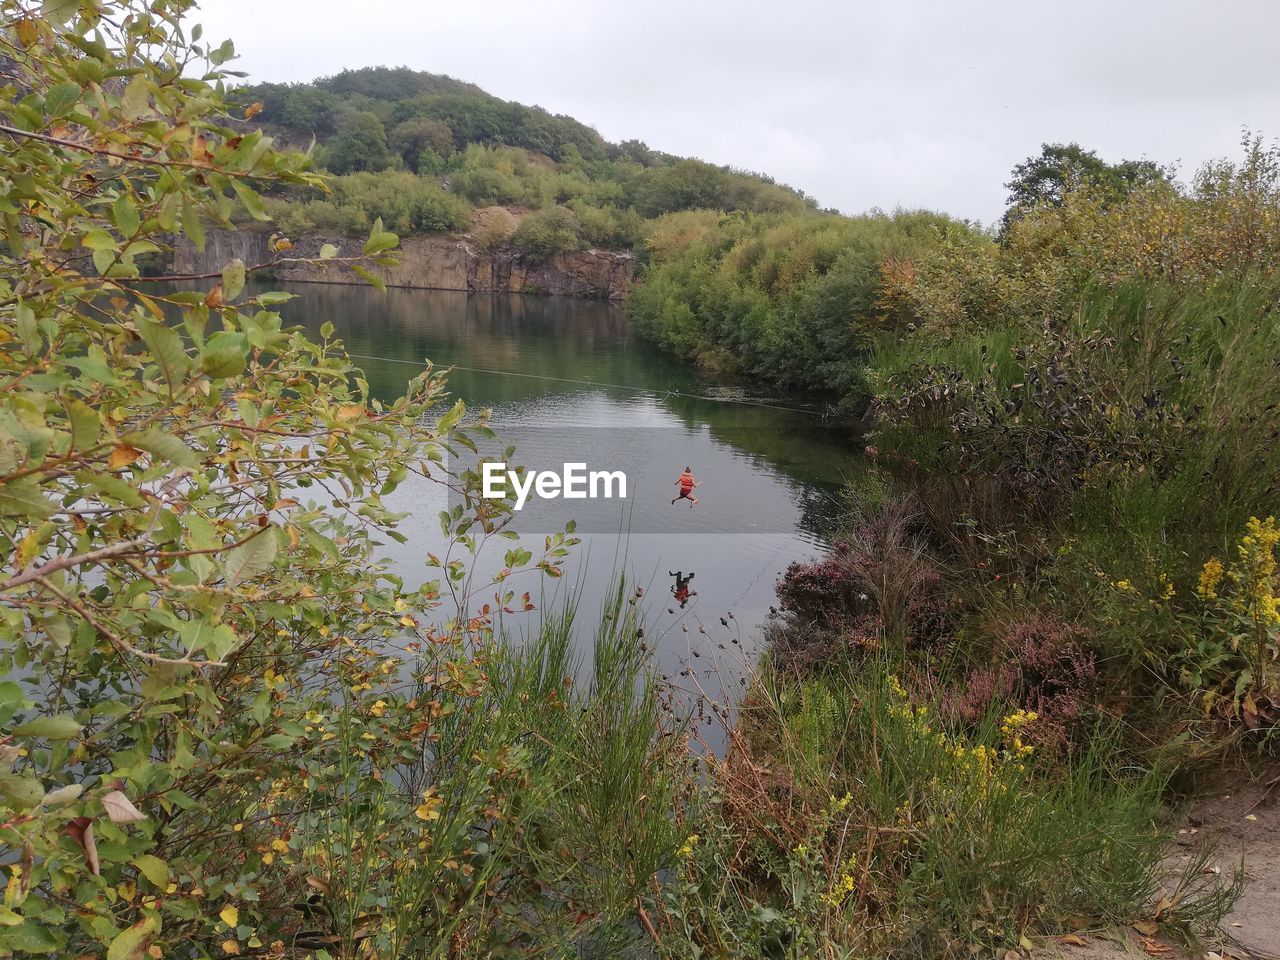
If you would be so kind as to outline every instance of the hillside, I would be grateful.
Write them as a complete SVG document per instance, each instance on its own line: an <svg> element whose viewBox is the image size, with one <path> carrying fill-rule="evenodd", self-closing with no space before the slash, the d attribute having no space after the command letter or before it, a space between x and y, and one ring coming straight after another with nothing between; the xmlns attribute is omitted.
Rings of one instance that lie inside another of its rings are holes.
<svg viewBox="0 0 1280 960"><path fill-rule="evenodd" d="M318 230L350 235L366 234L376 218L401 235L470 231L483 246L509 246L538 261L557 252L590 248L629 249L641 246L646 221L671 213L699 209L777 214L816 211L816 201L765 176L662 153L637 140L611 144L579 120L494 97L472 84L448 77L401 68L376 67L350 70L301 84L260 83L238 89L236 96L247 118L285 143L305 148L315 138L315 165L335 176L330 194L316 189L282 192L269 199L274 220L288 234Z"/></svg>

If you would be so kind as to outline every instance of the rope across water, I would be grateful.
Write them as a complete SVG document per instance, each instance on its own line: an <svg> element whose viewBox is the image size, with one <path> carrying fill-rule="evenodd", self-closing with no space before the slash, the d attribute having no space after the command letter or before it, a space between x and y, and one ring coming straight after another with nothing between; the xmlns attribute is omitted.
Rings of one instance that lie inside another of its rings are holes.
<svg viewBox="0 0 1280 960"><path fill-rule="evenodd" d="M657 391L647 388L581 379L532 374L515 371L479 368L453 364L447 368L462 371L501 376L506 376L620 390L663 398L693 399L724 403L730 403L781 410L811 416L826 417L829 411L800 407L736 397L687 393L677 390ZM352 353L348 353L351 358L381 362L406 364L421 367L426 364L418 361Z"/></svg>

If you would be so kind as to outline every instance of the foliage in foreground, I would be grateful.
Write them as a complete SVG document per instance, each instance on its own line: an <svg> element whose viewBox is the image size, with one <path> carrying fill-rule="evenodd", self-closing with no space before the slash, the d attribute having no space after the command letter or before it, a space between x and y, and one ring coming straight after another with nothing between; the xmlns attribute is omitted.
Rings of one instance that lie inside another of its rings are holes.
<svg viewBox="0 0 1280 960"><path fill-rule="evenodd" d="M980 947L1016 947L1039 934L1064 932L1087 917L1091 924L1124 924L1156 914L1168 926L1213 924L1234 894L1198 875L1199 863L1167 888L1158 872L1166 837L1157 820L1164 778L1160 773L1124 765L1109 735L1101 734L1072 763L1041 763L1028 738L1039 720L1036 713L993 702L978 720L962 724L941 714L937 692L922 687L910 694L884 657L855 670L839 669L804 681L765 672L746 700L725 761L715 765L711 792L702 799L699 833L687 837L676 877L668 889L661 921L681 942L672 955L752 957L967 956Z"/></svg>
<svg viewBox="0 0 1280 960"><path fill-rule="evenodd" d="M281 325L282 293L246 294L244 265L235 261L196 289L161 288L140 277L137 262L178 229L199 246L206 222L228 223L236 209L266 217L254 182L320 186L301 156L277 152L268 138L227 128L219 89L231 45L204 49L180 27L187 1L28 6L4 0L1 39L10 64L1 93L0 216L0 536L8 562L0 580L0 763L0 857L10 869L0 920L0 954L27 956L431 956L541 952L549 942L613 943L672 846L667 754L656 748L656 700L639 682L636 612L618 596L588 675L567 651L571 614L544 619L540 642L518 654L505 645L495 620L533 609L506 581L528 566L554 576L574 538L551 536L539 556L515 547L494 583L474 583L464 559L427 557L436 579L409 589L377 557L385 539L404 539L384 499L403 483L454 491L459 504L442 515L442 532L466 557L502 535L506 512L473 496L476 478L443 468L446 447L488 432L482 419L462 428L463 407L445 405L444 382L427 369L396 402L379 403L326 328L317 342ZM397 240L377 221L354 268L385 257ZM205 80L185 79L187 60L208 60Z"/></svg>

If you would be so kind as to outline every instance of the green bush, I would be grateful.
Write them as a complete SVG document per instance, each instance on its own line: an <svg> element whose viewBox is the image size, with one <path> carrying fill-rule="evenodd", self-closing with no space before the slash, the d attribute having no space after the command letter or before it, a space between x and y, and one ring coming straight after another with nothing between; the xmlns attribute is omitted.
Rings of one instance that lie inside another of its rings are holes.
<svg viewBox="0 0 1280 960"><path fill-rule="evenodd" d="M641 330L665 347L699 358L728 351L743 370L772 383L795 388L830 392L854 404L866 397L862 371L868 354L884 329L904 324L910 317L895 300L897 275L910 272L915 259L940 242L943 235L967 229L945 217L923 212L853 218L818 215L734 215L709 219L696 213L660 218L649 227L650 265L643 285L632 294L631 310Z"/></svg>
<svg viewBox="0 0 1280 960"><path fill-rule="evenodd" d="M326 180L329 192L309 191L310 199L272 199L267 206L277 223L287 234L315 230L347 236L357 236L367 232L379 218L386 227L400 234L433 233L464 230L470 225L471 209L465 201L440 187L433 179L399 171L384 171L379 173L358 173Z"/></svg>
<svg viewBox="0 0 1280 960"><path fill-rule="evenodd" d="M543 209L529 215L523 219L512 237L512 243L519 250L534 260L546 260L555 253L583 249L585 245L581 225L572 211L566 208L557 206Z"/></svg>
<svg viewBox="0 0 1280 960"><path fill-rule="evenodd" d="M851 677L847 670L801 683L766 673L744 703L730 754L720 765L680 854L682 861L667 895L667 913L684 939L717 956L967 956L981 949L1016 947L1026 935L1064 932L1081 916L1097 922L1124 923L1147 917L1162 891L1160 868L1169 837L1156 825L1164 776L1121 764L1107 734L1095 739L1094 748L1067 766L1039 772L1023 738L1038 718L1027 711L1000 712L998 703L976 726L960 727L941 716L928 693L910 696L883 661ZM1203 886L1196 861L1173 893L1181 919L1212 926L1235 895L1231 886Z"/></svg>

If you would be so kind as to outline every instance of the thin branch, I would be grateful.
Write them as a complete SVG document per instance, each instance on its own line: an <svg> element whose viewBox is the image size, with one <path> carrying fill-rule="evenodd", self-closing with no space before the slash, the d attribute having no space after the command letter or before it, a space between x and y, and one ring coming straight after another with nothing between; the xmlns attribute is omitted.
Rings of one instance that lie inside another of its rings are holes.
<svg viewBox="0 0 1280 960"><path fill-rule="evenodd" d="M200 668L226 666L222 661L202 660L193 660L189 658L170 658L140 650L104 625L79 601L62 591L46 578L38 576L37 581L47 590L52 593L73 610L100 634L108 639L119 652L137 657L148 662L170 665L190 666Z"/></svg>
<svg viewBox="0 0 1280 960"><path fill-rule="evenodd" d="M297 263L307 264L324 263L349 264L369 260L369 256L362 255L349 257L316 258L290 257L277 258L245 267L246 273L252 273L284 264ZM116 277L110 278L113 283L149 283L176 282L213 279L219 279L223 276L221 271L196 274L173 274L153 276L127 277Z"/></svg>
<svg viewBox="0 0 1280 960"><path fill-rule="evenodd" d="M46 143L90 154L106 156L141 164L186 169L191 169L222 174L230 176L257 179L277 179L266 175L256 174L252 172L230 171L208 164L157 157L146 157L92 145L0 124L0 133L6 133L12 136Z"/></svg>
<svg viewBox="0 0 1280 960"><path fill-rule="evenodd" d="M148 543L144 537L111 545L83 553L61 557L41 565L32 567L0 583L0 594L31 582L40 580L55 572L79 565L95 563L107 559L135 552Z"/></svg>

